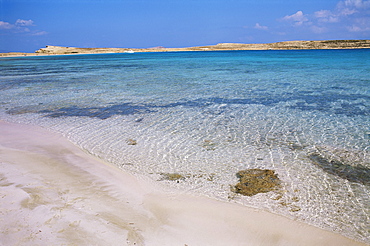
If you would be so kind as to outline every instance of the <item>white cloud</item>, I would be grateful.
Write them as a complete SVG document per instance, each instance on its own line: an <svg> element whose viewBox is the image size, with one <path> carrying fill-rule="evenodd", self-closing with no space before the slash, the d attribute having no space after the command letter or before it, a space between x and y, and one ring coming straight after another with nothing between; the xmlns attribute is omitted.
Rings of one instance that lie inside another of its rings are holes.
<svg viewBox="0 0 370 246"><path fill-rule="evenodd" d="M344 0L346 1L342 1L338 2L337 7L336 5L336 10L340 16L347 16L352 15L357 13L360 14L369 14L370 6L370 0L365 1L361 0Z"/></svg>
<svg viewBox="0 0 370 246"><path fill-rule="evenodd" d="M346 0L338 2L336 9L337 14L341 21L349 32L365 32L370 33L370 0L365 1L363 0Z"/></svg>
<svg viewBox="0 0 370 246"><path fill-rule="evenodd" d="M0 29L10 29L14 28L14 25L11 24L7 22L1 21L0 22Z"/></svg>
<svg viewBox="0 0 370 246"><path fill-rule="evenodd" d="M354 7L358 9L365 8L370 8L370 2L369 0L365 1L361 0L345 0L344 2L342 1L339 3L349 7Z"/></svg>
<svg viewBox="0 0 370 246"><path fill-rule="evenodd" d="M332 15L332 12L328 10L319 10L321 11L316 11L314 14L315 17L318 18L325 18Z"/></svg>
<svg viewBox="0 0 370 246"><path fill-rule="evenodd" d="M16 26L33 26L33 23L35 23L31 20L26 20L18 19L15 23Z"/></svg>
<svg viewBox="0 0 370 246"><path fill-rule="evenodd" d="M308 21L308 18L304 15L302 11L298 11L294 14L290 15L288 15L282 18L282 20L292 22L294 26L301 26L304 22Z"/></svg>
<svg viewBox="0 0 370 246"><path fill-rule="evenodd" d="M334 9L325 9L319 10L313 13L305 14L301 10L291 15L287 15L280 19L280 21L284 21L293 25L291 26L305 28L316 34L325 33L332 33L343 34L351 32L353 33L370 34L370 0L339 0Z"/></svg>
<svg viewBox="0 0 370 246"><path fill-rule="evenodd" d="M339 16L335 14L334 14L329 10L319 10L321 11L317 11L314 13L314 17L320 22L324 22L333 23L339 22Z"/></svg>
<svg viewBox="0 0 370 246"><path fill-rule="evenodd" d="M36 31L38 32L34 32L30 35L35 36L39 36L48 34L48 32L44 31Z"/></svg>
<svg viewBox="0 0 370 246"><path fill-rule="evenodd" d="M370 31L370 27L369 26L357 25L353 24L355 25L349 26L347 26L348 31L353 32L368 32Z"/></svg>
<svg viewBox="0 0 370 246"><path fill-rule="evenodd" d="M346 26L348 31L353 32L365 32L370 33L370 16L368 17L364 16L366 17L362 17L354 18L350 24Z"/></svg>
<svg viewBox="0 0 370 246"><path fill-rule="evenodd" d="M268 30L268 27L267 26L263 26L258 23L256 23L254 27L255 29L264 30Z"/></svg>
<svg viewBox="0 0 370 246"><path fill-rule="evenodd" d="M357 26L354 25L352 26L347 27L348 31L353 32L357 32L361 31L361 28Z"/></svg>
<svg viewBox="0 0 370 246"><path fill-rule="evenodd" d="M15 23L13 24L4 21L0 21L0 30L3 30L3 32L8 33L25 33L31 35L39 36L40 35L44 35L48 33L44 31L35 30L31 30L31 27L34 26L34 21L30 20L17 19Z"/></svg>
<svg viewBox="0 0 370 246"><path fill-rule="evenodd" d="M324 33L328 30L326 29L328 28L324 27L314 25L310 27L311 31L318 34Z"/></svg>
<svg viewBox="0 0 370 246"><path fill-rule="evenodd" d="M27 29L27 26L34 26L33 21L31 20L26 20L18 19L14 24L10 24L9 22L0 21L0 29L4 29L13 30L20 32L28 32L30 31L28 27Z"/></svg>

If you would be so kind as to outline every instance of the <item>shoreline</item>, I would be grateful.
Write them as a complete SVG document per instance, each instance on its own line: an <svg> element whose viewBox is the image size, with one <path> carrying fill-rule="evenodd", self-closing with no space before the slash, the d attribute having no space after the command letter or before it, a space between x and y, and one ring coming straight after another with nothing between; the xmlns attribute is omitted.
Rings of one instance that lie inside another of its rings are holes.
<svg viewBox="0 0 370 246"><path fill-rule="evenodd" d="M303 50L336 49L370 49L370 40L323 40L321 41L289 41L270 43L249 44L239 43L221 43L214 45L179 48L167 48L163 47L143 48L88 48L68 47L47 45L46 48L41 48L34 53L18 52L0 53L0 57L16 57L35 56L58 55L67 55L90 54L129 53L154 52L170 52L193 51L221 51L244 50Z"/></svg>
<svg viewBox="0 0 370 246"><path fill-rule="evenodd" d="M161 190L159 185L140 177L136 177L114 166L86 153L61 136L38 127L4 122L0 120L0 189L2 221L0 228L0 242L9 245L25 244L52 245L72 244L85 245L225 245L367 245L332 232L326 231L310 225L267 212L232 203L223 202L204 197L181 193L175 191L170 193Z"/></svg>

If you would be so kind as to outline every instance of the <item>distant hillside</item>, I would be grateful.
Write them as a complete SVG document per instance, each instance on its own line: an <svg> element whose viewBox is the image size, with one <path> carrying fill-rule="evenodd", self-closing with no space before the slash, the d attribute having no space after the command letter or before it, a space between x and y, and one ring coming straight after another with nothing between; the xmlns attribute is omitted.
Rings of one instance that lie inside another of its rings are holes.
<svg viewBox="0 0 370 246"><path fill-rule="evenodd" d="M141 49L135 48L83 48L71 47L53 46L49 45L36 51L33 53L2 53L0 56L15 56L38 55L44 55L51 54L49 55L72 54L84 54L107 53L122 53L145 52L159 52L182 51L209 51L232 50L290 50L313 49L353 49L370 48L370 40L327 40L325 41L291 41L271 43L261 44L224 43L220 43L216 45L179 48L165 48L161 46L152 48L145 48Z"/></svg>
<svg viewBox="0 0 370 246"><path fill-rule="evenodd" d="M370 40L328 40L324 41L291 41L281 42L262 44L246 44L224 43L218 44L214 46L208 46L207 48L211 49L220 50L282 50L305 49L351 49L366 48L370 48Z"/></svg>
<svg viewBox="0 0 370 246"><path fill-rule="evenodd" d="M148 52L171 51L203 51L207 50L211 51L220 50L280 50L303 49L347 49L370 48L370 40L329 40L325 41L292 41L272 43L262 44L250 44L228 43L221 43L216 45L204 46L181 48L168 48L160 47L141 49L119 48L80 48L68 47L50 46L37 50L36 53L68 54L87 53L113 53L136 52Z"/></svg>

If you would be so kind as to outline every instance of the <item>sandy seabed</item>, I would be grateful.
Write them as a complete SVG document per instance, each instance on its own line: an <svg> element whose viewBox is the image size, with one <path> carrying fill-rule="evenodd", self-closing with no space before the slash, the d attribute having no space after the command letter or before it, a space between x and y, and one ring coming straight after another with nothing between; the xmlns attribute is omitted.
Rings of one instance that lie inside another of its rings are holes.
<svg viewBox="0 0 370 246"><path fill-rule="evenodd" d="M174 191L170 192L162 190L158 184L144 178L136 177L86 153L61 136L38 127L0 122L0 245L168 245L172 246L219 245L336 245L365 245L340 235L277 215L236 204L223 202Z"/></svg>

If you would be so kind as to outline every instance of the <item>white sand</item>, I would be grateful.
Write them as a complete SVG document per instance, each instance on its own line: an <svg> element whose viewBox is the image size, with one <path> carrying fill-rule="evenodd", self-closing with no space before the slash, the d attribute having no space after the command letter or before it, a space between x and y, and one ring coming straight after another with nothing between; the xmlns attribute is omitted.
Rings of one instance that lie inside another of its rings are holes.
<svg viewBox="0 0 370 246"><path fill-rule="evenodd" d="M201 245L316 245L364 245L339 235L276 215L235 204L221 202L202 197L195 197L187 194L175 193L169 194L162 191L148 181L140 180L131 175L87 154L62 137L40 128L0 122L0 245L172 245L190 246Z"/></svg>

